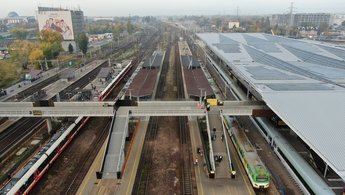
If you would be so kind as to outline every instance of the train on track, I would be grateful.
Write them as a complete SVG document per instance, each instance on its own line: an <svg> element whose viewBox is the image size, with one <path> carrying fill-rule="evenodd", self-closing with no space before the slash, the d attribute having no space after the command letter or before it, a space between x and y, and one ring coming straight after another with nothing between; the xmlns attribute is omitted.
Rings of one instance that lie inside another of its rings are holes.
<svg viewBox="0 0 345 195"><path fill-rule="evenodd" d="M0 190L0 195L13 195L28 194L33 188L43 175L49 168L52 163L56 160L69 144L75 136L84 126L91 117L85 117L80 116L66 129L61 129L54 134L50 140L38 153L3 186ZM126 66L100 94L98 98L99 101L103 101L109 96L111 92L119 83L126 75L133 65L129 62Z"/></svg>
<svg viewBox="0 0 345 195"><path fill-rule="evenodd" d="M238 128L236 124L236 120L232 117L224 116L224 124L226 128L230 135L231 139L234 144L243 166L248 176L252 186L254 189L263 190L269 188L270 184L270 175L262 161L260 159L255 149L248 139L244 132L239 128Z"/></svg>
<svg viewBox="0 0 345 195"><path fill-rule="evenodd" d="M82 121L83 117L78 117L70 127L66 129L60 129L50 140L21 170L15 174L5 186L0 190L0 194L27 194L34 186L48 169L52 163L56 160L67 146L72 140L79 130L84 126L87 121L86 119Z"/></svg>
<svg viewBox="0 0 345 195"><path fill-rule="evenodd" d="M265 139L270 145L275 153L283 163L294 179L294 180L298 182L298 185L304 194L323 194L321 195L335 194L326 183L315 171L301 156L280 133L276 129L274 125L267 119L259 117L251 119L262 135Z"/></svg>
<svg viewBox="0 0 345 195"><path fill-rule="evenodd" d="M104 91L101 92L98 97L98 101L102 101L109 96L112 91L118 84L127 74L131 69L132 67L132 61L129 61L129 62L124 69L121 70L121 71L112 81L104 90Z"/></svg>

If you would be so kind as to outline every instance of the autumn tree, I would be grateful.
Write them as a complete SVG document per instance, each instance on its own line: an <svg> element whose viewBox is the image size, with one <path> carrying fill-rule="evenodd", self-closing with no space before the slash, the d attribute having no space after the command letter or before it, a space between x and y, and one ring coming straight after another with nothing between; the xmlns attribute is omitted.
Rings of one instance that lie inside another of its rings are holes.
<svg viewBox="0 0 345 195"><path fill-rule="evenodd" d="M63 40L63 39L62 35L58 32L47 30L41 30L43 31L39 32L38 37L40 41L40 49L42 50L44 58L45 58L48 60L56 58L63 49L61 44Z"/></svg>
<svg viewBox="0 0 345 195"><path fill-rule="evenodd" d="M30 53L29 57L29 61L33 64L34 64L34 68L36 69L40 69L41 67L39 62L36 61L43 59L44 55L42 49L38 48L36 48Z"/></svg>
<svg viewBox="0 0 345 195"><path fill-rule="evenodd" d="M88 38L85 33L84 31L82 34L81 32L78 36L78 41L77 39L79 49L81 50L84 55L87 53L89 40L88 39Z"/></svg>
<svg viewBox="0 0 345 195"><path fill-rule="evenodd" d="M26 39L26 38L28 35L29 34L28 31L22 28L15 28L10 31L10 32L14 40L15 39L22 40Z"/></svg>
<svg viewBox="0 0 345 195"><path fill-rule="evenodd" d="M28 64L33 64L36 68L40 68L37 61L45 59L49 60L57 57L62 49L61 42L62 44L63 39L60 33L55 32L51 31L41 31L38 35L39 42L33 42L26 40L19 41L19 40L15 41L10 45L11 57L12 61L21 65L25 70Z"/></svg>
<svg viewBox="0 0 345 195"><path fill-rule="evenodd" d="M26 40L22 40L22 41L17 40L13 42L9 47L11 53L11 57L12 61L19 64L25 69L26 69L29 62L29 57L31 53L34 49L38 47L38 45L30 41Z"/></svg>
<svg viewBox="0 0 345 195"><path fill-rule="evenodd" d="M63 39L62 35L58 32L49 30L43 30L38 33L38 39L42 42L47 42L52 44L57 43L61 44L63 40Z"/></svg>
<svg viewBox="0 0 345 195"><path fill-rule="evenodd" d="M16 67L15 63L12 63L2 60L0 62L0 88L5 87L9 85L14 81L18 79L19 79L19 74L20 76L18 69L19 71L18 67Z"/></svg>

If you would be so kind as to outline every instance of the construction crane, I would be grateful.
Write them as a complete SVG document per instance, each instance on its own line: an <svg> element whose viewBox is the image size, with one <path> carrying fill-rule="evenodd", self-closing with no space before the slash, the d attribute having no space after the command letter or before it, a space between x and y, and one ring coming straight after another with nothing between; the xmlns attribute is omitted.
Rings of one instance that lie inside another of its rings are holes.
<svg viewBox="0 0 345 195"><path fill-rule="evenodd" d="M271 33L274 37L275 35L275 34L273 30L274 29L271 29Z"/></svg>

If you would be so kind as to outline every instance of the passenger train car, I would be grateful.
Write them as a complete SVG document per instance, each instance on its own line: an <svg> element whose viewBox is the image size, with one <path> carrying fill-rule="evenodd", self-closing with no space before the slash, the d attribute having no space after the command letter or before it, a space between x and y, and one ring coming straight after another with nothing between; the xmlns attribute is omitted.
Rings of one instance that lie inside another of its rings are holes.
<svg viewBox="0 0 345 195"><path fill-rule="evenodd" d="M308 194L315 194L330 195L335 194L329 187L325 182L305 160L301 156L289 143L275 128L273 124L270 123L268 119L257 117L252 119L253 122L257 127L265 139L271 146L273 150L277 155L283 164L287 169L298 184L303 193Z"/></svg>
<svg viewBox="0 0 345 195"><path fill-rule="evenodd" d="M59 130L41 150L18 172L14 175L6 185L0 190L0 194L27 194L34 186L48 169L50 166L60 155L80 129L81 129L88 120L87 117L84 121L82 117L78 117L74 122L69 128L65 130L63 129Z"/></svg>
<svg viewBox="0 0 345 195"><path fill-rule="evenodd" d="M249 141L247 137L243 131L237 127L236 122L233 117L224 116L224 120L225 126L230 135L231 139L234 144L238 154L244 167L247 174L254 189L265 189L269 188L270 182L269 184L270 175L265 166L260 159L255 149Z"/></svg>
<svg viewBox="0 0 345 195"><path fill-rule="evenodd" d="M132 67L132 62L130 61L122 71L121 69L121 71L105 89L100 93L98 97L98 101L102 101L109 96L112 91L118 84L127 74Z"/></svg>

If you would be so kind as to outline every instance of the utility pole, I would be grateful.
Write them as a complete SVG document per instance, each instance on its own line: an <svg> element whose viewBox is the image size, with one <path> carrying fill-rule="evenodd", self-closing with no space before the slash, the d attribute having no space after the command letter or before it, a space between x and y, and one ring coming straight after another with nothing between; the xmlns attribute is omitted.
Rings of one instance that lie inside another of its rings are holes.
<svg viewBox="0 0 345 195"><path fill-rule="evenodd" d="M237 15L237 19L239 22L239 9L238 5L236 11Z"/></svg>
<svg viewBox="0 0 345 195"><path fill-rule="evenodd" d="M293 27L293 22L294 18L293 16L293 12L295 8L294 6L293 8L293 4L295 3L291 2L291 4L289 8L289 17L288 26L286 32L286 36L289 36L291 28Z"/></svg>

